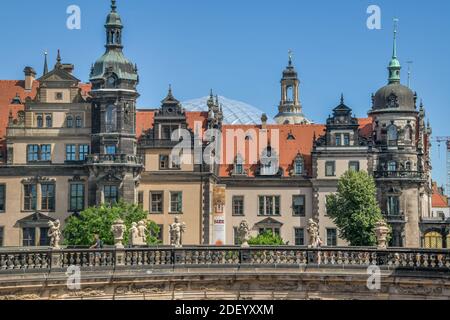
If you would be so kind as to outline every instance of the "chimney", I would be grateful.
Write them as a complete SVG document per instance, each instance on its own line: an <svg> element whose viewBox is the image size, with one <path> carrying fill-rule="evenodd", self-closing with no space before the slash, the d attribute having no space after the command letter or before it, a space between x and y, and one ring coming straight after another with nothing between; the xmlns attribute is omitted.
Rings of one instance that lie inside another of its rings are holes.
<svg viewBox="0 0 450 320"><path fill-rule="evenodd" d="M35 80L36 75L36 71L31 67L27 66L24 70L25 78L25 90L30 91L32 90L33 84Z"/></svg>
<svg viewBox="0 0 450 320"><path fill-rule="evenodd" d="M261 126L263 130L266 130L267 128L267 124L268 118L266 114L263 114L261 118L262 126Z"/></svg>
<svg viewBox="0 0 450 320"><path fill-rule="evenodd" d="M74 66L73 64L62 64L62 69L66 71L71 74L73 74Z"/></svg>

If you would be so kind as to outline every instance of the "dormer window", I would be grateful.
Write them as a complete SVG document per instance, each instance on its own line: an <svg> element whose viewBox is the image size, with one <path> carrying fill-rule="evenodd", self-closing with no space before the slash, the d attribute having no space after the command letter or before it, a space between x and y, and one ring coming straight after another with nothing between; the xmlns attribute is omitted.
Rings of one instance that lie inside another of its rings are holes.
<svg viewBox="0 0 450 320"><path fill-rule="evenodd" d="M244 163L243 159L241 155L237 155L236 159L235 160L234 166L234 170L233 174L236 175L244 175L244 167L243 163Z"/></svg>
<svg viewBox="0 0 450 320"><path fill-rule="evenodd" d="M341 134L336 134L335 137L335 145L337 146L341 146L342 142L341 138Z"/></svg>
<svg viewBox="0 0 450 320"><path fill-rule="evenodd" d="M39 128L43 128L43 117L42 115L38 115L36 119L37 121L37 127Z"/></svg>
<svg viewBox="0 0 450 320"><path fill-rule="evenodd" d="M72 115L68 115L66 119L66 127L69 128L73 128L74 124L73 116Z"/></svg>
<svg viewBox="0 0 450 320"><path fill-rule="evenodd" d="M345 134L343 135L344 139L344 146L350 146L350 134Z"/></svg>
<svg viewBox="0 0 450 320"><path fill-rule="evenodd" d="M277 156L270 146L263 152L262 158L261 156L260 174L264 176L268 176L275 175L278 173L278 168L279 170L278 163L279 161Z"/></svg>
<svg viewBox="0 0 450 320"><path fill-rule="evenodd" d="M304 171L304 161L300 154L299 154L295 160L294 163L294 174L298 176L301 175L303 175Z"/></svg>
<svg viewBox="0 0 450 320"><path fill-rule="evenodd" d="M75 124L76 122L76 128L81 128L83 127L83 123L82 118L81 116L77 116L76 119Z"/></svg>
<svg viewBox="0 0 450 320"><path fill-rule="evenodd" d="M51 115L47 115L46 118L46 127L48 128L52 128L53 126L52 120L52 116Z"/></svg>

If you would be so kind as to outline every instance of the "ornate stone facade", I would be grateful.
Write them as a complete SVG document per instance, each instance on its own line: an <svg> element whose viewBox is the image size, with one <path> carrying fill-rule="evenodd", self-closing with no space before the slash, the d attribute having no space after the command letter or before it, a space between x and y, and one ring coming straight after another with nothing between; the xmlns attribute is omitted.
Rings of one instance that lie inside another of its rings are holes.
<svg viewBox="0 0 450 320"><path fill-rule="evenodd" d="M447 219L436 220L431 211L431 183L430 142L431 128L426 122L424 105L417 105L417 94L400 84L400 65L395 50L389 69L389 83L373 96L373 105L368 118L363 119L355 117L343 97L324 125L310 123L304 116L299 93L300 80L290 57L281 82L281 100L275 126L264 116L259 125L223 125L224 115L219 99L211 93L207 102L208 112L186 112L170 87L158 110L137 110L139 76L137 66L124 57L122 39L123 24L114 0L106 22L106 51L92 66L89 84L82 84L73 74L74 65L63 63L59 52L53 71L45 67L43 76L35 81L36 72L30 67L24 68L25 79L20 87L10 85L11 89L0 94L7 96L11 104L0 108L7 110L8 126L0 129L6 140L0 140L0 195L4 196L3 209L0 202L0 246L49 246L48 223L59 219L63 228L67 218L90 206L122 200L142 205L149 213L149 218L161 227L160 241L170 245L169 226L177 215L187 224L182 245L213 244L217 215L225 226L225 245L237 244L243 240L239 228L242 221L247 220L249 236L267 230L276 231L289 244L302 246L317 245L307 237L308 220L312 219L318 223L317 237L327 246L346 246L325 211L326 195L335 192L339 177L349 169L367 171L377 180L379 205L393 230L391 246L419 247L425 245L425 235L436 230L447 237L450 223ZM195 146L202 156L216 157L221 151L211 149L204 135L207 129L223 130L222 147L233 143L233 151L243 147L244 151L231 155L232 163L210 164L197 160L198 154L173 154L172 150L179 142L171 140L178 130L187 130L189 137L183 137L183 142ZM218 185L223 186L225 203L214 201L214 190ZM249 163L249 149L256 147L255 163ZM117 245L121 246L122 231L121 227L117 232ZM442 246L450 246L450 239L441 238ZM227 136L226 131L231 129L233 136ZM270 142L262 141L265 134Z"/></svg>

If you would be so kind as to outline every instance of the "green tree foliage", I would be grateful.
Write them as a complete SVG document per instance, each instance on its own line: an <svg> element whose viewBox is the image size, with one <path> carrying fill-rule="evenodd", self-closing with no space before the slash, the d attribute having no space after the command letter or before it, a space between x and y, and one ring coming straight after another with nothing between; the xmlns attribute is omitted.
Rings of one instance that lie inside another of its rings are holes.
<svg viewBox="0 0 450 320"><path fill-rule="evenodd" d="M255 237L253 237L248 241L249 245L258 246L270 246L285 245L285 244L282 238L278 235L270 231L267 231Z"/></svg>
<svg viewBox="0 0 450 320"><path fill-rule="evenodd" d="M373 246L377 243L374 229L377 222L383 219L376 197L376 186L373 178L365 172L357 172L350 170L343 175L338 184L338 190L336 194L327 196L327 213L333 220L336 225L339 229L341 238L345 239L353 246Z"/></svg>
<svg viewBox="0 0 450 320"><path fill-rule="evenodd" d="M92 246L95 242L94 234L99 234L100 239L103 241L104 245L114 245L114 239L111 229L114 222L120 218L125 222L127 231L130 229L132 223L146 220L148 216L148 212L144 211L141 206L121 202L112 206L106 205L102 205L98 207L91 207L82 212L78 217L74 216L70 217L67 222L63 231L64 239L64 244L70 246ZM147 239L148 245L160 243L155 236L159 233L159 227L154 222L150 221L147 225L150 234ZM129 232L124 233L124 244L128 243Z"/></svg>

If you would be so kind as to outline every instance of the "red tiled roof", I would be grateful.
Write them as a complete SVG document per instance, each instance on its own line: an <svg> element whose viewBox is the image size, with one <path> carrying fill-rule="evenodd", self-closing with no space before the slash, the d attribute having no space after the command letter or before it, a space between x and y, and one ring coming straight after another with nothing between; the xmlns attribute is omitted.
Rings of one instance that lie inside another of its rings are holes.
<svg viewBox="0 0 450 320"><path fill-rule="evenodd" d="M448 208L449 206L447 197L445 195L441 194L436 183L433 183L432 203L432 207L435 208Z"/></svg>

